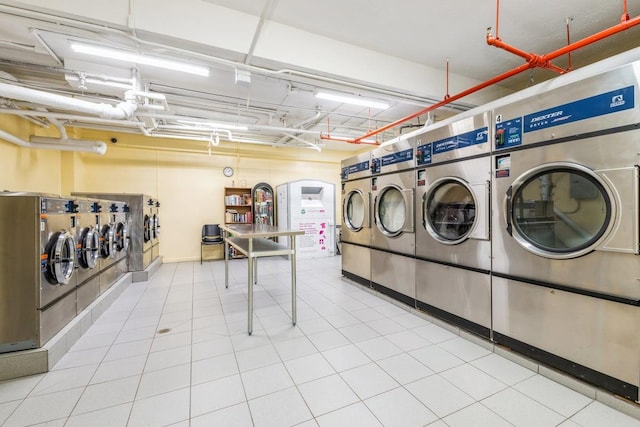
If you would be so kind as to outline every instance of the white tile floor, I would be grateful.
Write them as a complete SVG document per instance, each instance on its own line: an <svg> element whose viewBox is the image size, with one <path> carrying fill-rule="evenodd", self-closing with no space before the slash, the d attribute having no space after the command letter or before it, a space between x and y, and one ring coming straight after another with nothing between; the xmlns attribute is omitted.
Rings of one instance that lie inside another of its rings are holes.
<svg viewBox="0 0 640 427"><path fill-rule="evenodd" d="M290 307L289 262L278 258L259 260L260 285L255 288L254 335L247 336L246 260L232 261L230 289L225 289L223 262L164 264L149 282L133 283L49 373L0 383L0 425L5 426L275 426L510 426L640 426L639 421L571 390L341 279L339 257L298 261L298 325L292 328L289 318Z"/></svg>

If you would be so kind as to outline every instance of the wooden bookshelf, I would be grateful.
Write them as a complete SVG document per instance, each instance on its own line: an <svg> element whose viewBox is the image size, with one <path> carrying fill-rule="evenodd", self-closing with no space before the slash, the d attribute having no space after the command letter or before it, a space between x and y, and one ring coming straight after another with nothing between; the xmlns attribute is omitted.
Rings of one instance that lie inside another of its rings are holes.
<svg viewBox="0 0 640 427"><path fill-rule="evenodd" d="M253 219L252 204L252 188L247 188L225 187L224 205L225 207L225 224L251 224Z"/></svg>
<svg viewBox="0 0 640 427"><path fill-rule="evenodd" d="M225 187L224 192L225 220L225 224L251 224L253 221L252 188L234 187ZM242 258L245 256L240 253L236 253L235 249L230 246L229 249L230 251L229 258Z"/></svg>

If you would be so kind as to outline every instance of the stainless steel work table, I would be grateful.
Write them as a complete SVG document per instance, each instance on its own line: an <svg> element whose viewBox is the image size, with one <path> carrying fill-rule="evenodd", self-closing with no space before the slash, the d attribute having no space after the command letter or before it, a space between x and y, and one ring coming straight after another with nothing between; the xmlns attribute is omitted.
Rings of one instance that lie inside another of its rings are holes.
<svg viewBox="0 0 640 427"><path fill-rule="evenodd" d="M248 334L252 335L253 325L253 287L256 282L257 270L257 257L289 255L291 262L292 324L296 325L296 259L295 236L304 234L304 231L296 230L279 230L276 226L256 224L219 225L223 232L223 236L225 244L225 287L228 288L228 276L229 246L233 247L248 258ZM268 239L272 237L289 237L289 245L282 244Z"/></svg>

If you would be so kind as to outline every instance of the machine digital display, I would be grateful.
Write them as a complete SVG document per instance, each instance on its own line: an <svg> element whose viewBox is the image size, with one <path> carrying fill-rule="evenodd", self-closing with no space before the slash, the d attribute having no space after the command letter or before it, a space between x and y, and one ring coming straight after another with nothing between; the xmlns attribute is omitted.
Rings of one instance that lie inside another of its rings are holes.
<svg viewBox="0 0 640 427"><path fill-rule="evenodd" d="M431 143L425 144L417 147L416 152L416 160L418 165L422 165L431 164L432 160L432 145Z"/></svg>
<svg viewBox="0 0 640 427"><path fill-rule="evenodd" d="M495 131L495 149L503 149L523 144L522 143L522 117L518 117L512 119L503 121L501 118L496 120Z"/></svg>

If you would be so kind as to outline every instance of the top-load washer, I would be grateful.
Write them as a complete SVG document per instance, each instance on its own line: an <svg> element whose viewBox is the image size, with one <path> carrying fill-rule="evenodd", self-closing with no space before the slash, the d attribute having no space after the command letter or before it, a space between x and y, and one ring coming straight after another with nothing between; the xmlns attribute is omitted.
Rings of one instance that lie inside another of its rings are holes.
<svg viewBox="0 0 640 427"><path fill-rule="evenodd" d="M489 338L491 325L491 248L489 236L491 162L489 136L489 113L486 112L461 119L454 117L430 127L428 131L415 137L417 166L416 173L416 295L417 307Z"/></svg>
<svg viewBox="0 0 640 427"><path fill-rule="evenodd" d="M76 226L77 216L74 202L68 198L52 195L21 193L0 193L0 238L5 243L0 246L0 328L0 353L40 347L76 316L76 287L75 263L76 243L73 233Z"/></svg>
<svg viewBox="0 0 640 427"><path fill-rule="evenodd" d="M493 216L492 238L493 250L493 316L494 340L637 402L640 378L638 325L640 321L639 205L640 131L639 87L640 49L624 54L555 79L552 84L532 88L510 103L494 107L495 131L493 162L494 170L492 190ZM634 62L625 65L615 64L632 56Z"/></svg>
<svg viewBox="0 0 640 427"><path fill-rule="evenodd" d="M373 288L409 305L415 306L415 218L414 214L415 192L415 148L413 139L404 139L384 147L379 147L371 152L371 191L374 225L371 226L371 279Z"/></svg>
<svg viewBox="0 0 640 427"><path fill-rule="evenodd" d="M371 153L368 152L343 160L341 165L342 207L341 247L342 261L342 274L348 278L366 286L370 286L371 278L370 250L371 208Z"/></svg>

